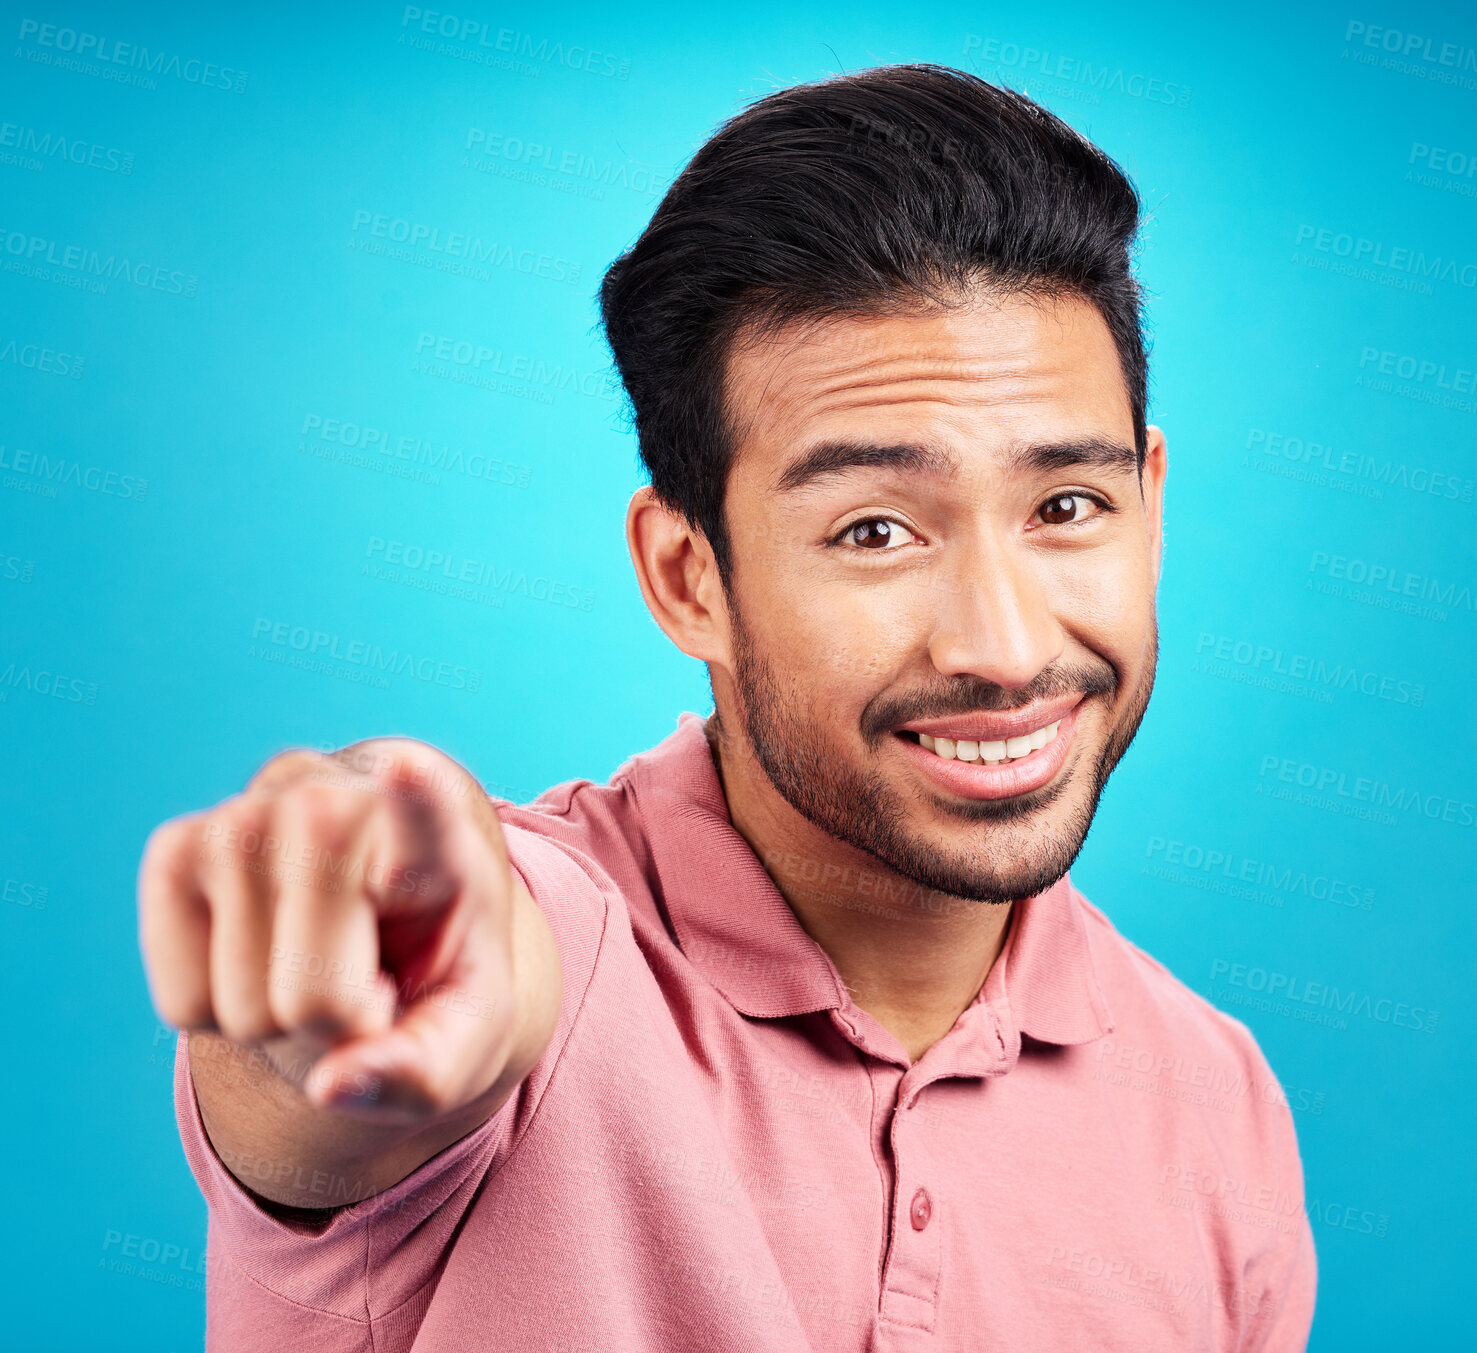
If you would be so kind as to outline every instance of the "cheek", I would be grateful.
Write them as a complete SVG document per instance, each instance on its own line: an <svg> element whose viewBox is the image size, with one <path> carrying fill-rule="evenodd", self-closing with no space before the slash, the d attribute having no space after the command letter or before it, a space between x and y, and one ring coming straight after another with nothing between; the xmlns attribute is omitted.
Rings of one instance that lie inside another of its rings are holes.
<svg viewBox="0 0 1477 1353"><path fill-rule="evenodd" d="M897 675L923 644L927 601L916 595L917 587L863 583L844 586L792 586L782 600L785 621L774 656L793 671L804 667L817 687L835 696L838 702L844 701L846 692L859 692L866 698Z"/></svg>
<svg viewBox="0 0 1477 1353"><path fill-rule="evenodd" d="M1151 567L1139 551L1090 551L1061 562L1052 571L1049 587L1058 620L1080 639L1121 667L1131 668L1139 662L1152 623L1154 587Z"/></svg>

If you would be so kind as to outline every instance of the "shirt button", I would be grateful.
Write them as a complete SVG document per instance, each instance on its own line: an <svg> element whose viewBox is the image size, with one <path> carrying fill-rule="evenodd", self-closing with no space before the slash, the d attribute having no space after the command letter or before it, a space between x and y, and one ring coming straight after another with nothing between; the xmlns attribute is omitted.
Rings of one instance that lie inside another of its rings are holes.
<svg viewBox="0 0 1477 1353"><path fill-rule="evenodd" d="M910 1215L912 1225L915 1230L922 1231L927 1225L931 1215L931 1203L928 1193L920 1187L915 1193L911 1202Z"/></svg>

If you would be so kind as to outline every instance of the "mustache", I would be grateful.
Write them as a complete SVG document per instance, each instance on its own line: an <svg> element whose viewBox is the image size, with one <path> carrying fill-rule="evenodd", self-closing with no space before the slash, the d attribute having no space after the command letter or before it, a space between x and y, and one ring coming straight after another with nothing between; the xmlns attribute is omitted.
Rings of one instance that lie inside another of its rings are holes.
<svg viewBox="0 0 1477 1353"><path fill-rule="evenodd" d="M1009 689L979 677L969 676L949 679L946 685L905 695L883 694L868 706L861 722L866 737L879 737L906 723L919 720L971 714L977 712L1004 712L1073 693L1086 697L1098 695L1114 698L1120 685L1116 671L1110 665L1090 666L1063 664L1045 669L1024 686Z"/></svg>

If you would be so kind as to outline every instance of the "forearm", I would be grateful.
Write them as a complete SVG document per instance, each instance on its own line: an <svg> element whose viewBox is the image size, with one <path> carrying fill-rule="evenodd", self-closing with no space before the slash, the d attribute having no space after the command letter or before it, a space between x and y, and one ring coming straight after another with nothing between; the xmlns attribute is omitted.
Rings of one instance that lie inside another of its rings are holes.
<svg viewBox="0 0 1477 1353"><path fill-rule="evenodd" d="M293 1080L276 1069L262 1049L232 1043L217 1035L195 1032L187 1036L190 1073L205 1130L217 1155L239 1181L260 1197L291 1207L317 1209L346 1206L392 1187L429 1157L480 1124L496 1107L490 1103L468 1105L446 1118L415 1125L369 1122L310 1104Z"/></svg>

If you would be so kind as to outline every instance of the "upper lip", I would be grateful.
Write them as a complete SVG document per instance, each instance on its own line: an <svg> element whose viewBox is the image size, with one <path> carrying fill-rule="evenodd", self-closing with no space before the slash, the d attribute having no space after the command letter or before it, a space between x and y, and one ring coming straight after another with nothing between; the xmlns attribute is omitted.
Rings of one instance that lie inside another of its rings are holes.
<svg viewBox="0 0 1477 1353"><path fill-rule="evenodd" d="M913 721L901 726L898 731L910 731L958 741L1002 741L1027 734L1061 720L1085 698L1078 692L1010 711L985 711Z"/></svg>

